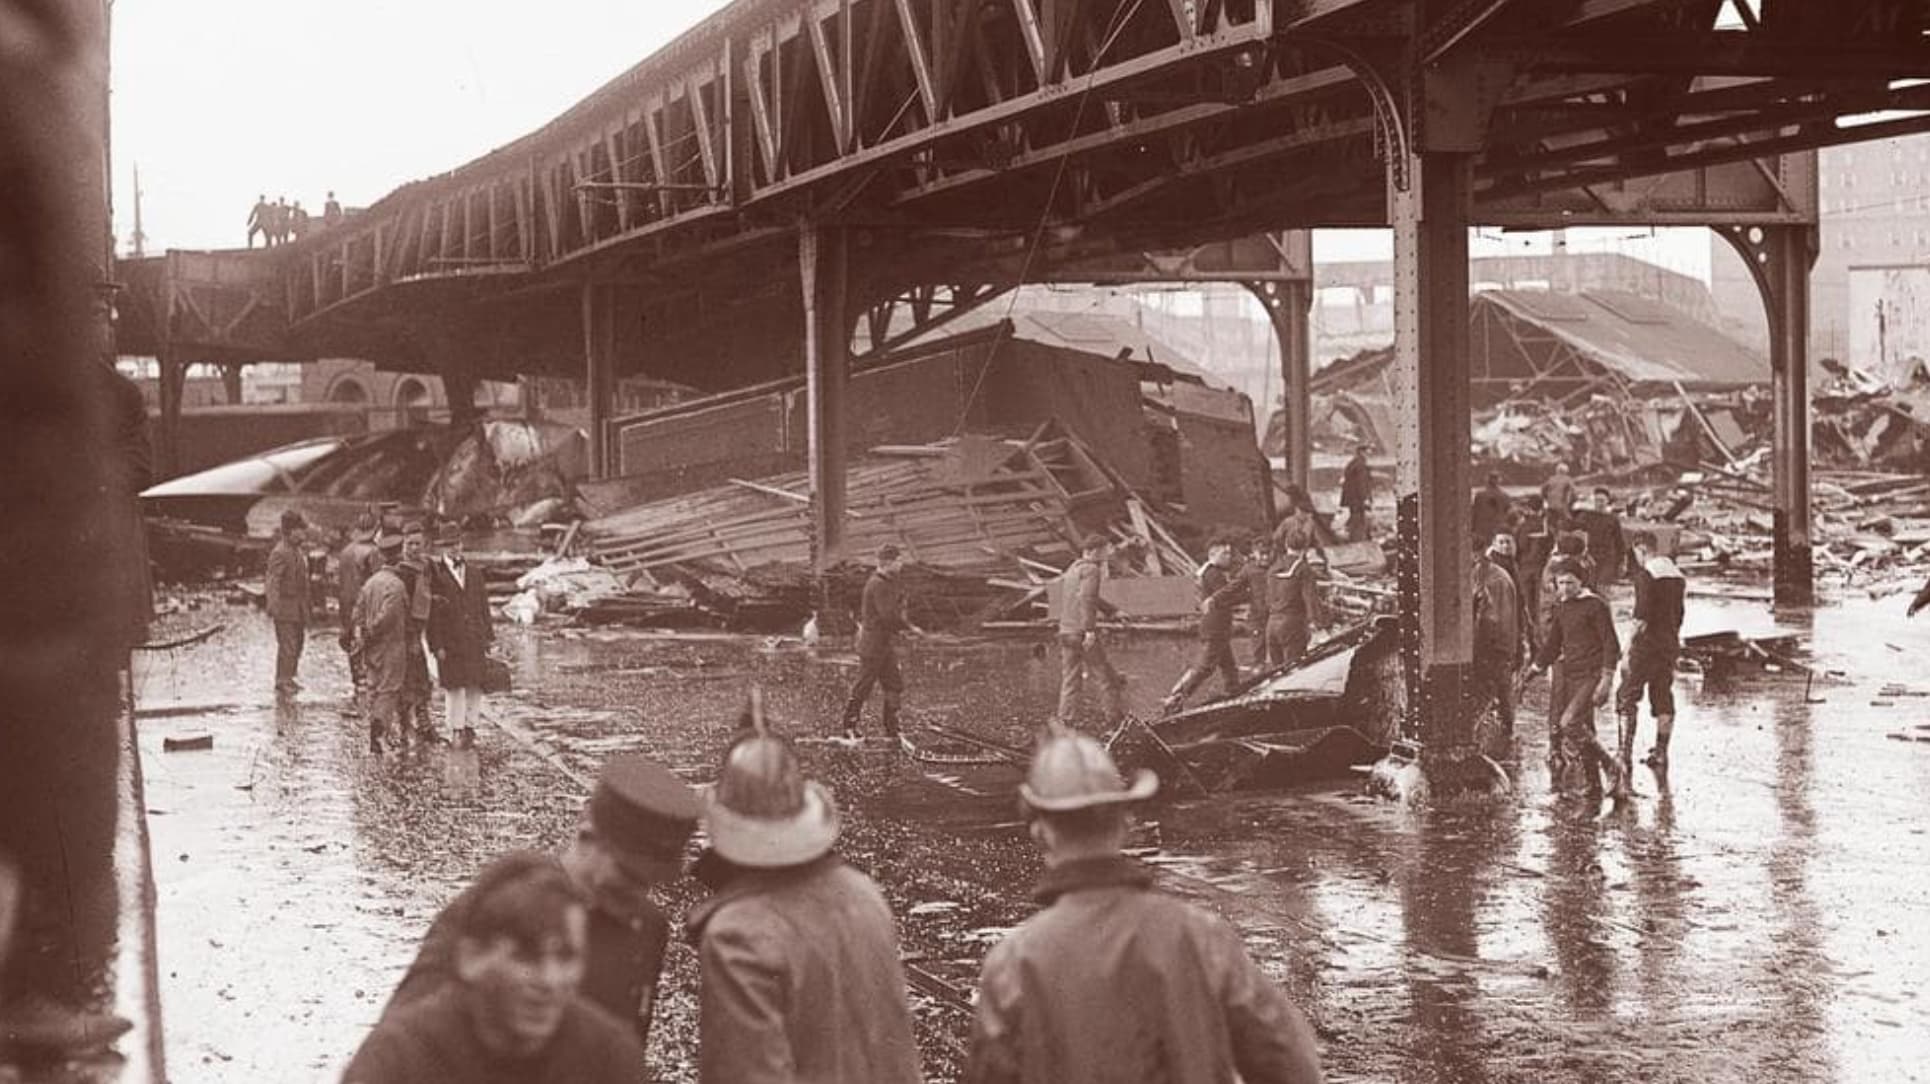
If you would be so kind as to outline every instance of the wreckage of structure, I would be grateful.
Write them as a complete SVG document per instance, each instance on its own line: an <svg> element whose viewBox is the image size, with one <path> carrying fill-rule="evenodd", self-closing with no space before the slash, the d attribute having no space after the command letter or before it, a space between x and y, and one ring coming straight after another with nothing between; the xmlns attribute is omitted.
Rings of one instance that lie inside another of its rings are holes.
<svg viewBox="0 0 1930 1084"><path fill-rule="evenodd" d="M273 540L282 512L293 509L324 532L345 532L359 516L385 507L399 517L424 517L533 526L572 514L575 483L586 474L587 452L585 438L573 427L523 420L486 420L463 426L423 424L370 435L319 438L280 447L152 486L140 495L154 561L174 576L258 561Z"/></svg>

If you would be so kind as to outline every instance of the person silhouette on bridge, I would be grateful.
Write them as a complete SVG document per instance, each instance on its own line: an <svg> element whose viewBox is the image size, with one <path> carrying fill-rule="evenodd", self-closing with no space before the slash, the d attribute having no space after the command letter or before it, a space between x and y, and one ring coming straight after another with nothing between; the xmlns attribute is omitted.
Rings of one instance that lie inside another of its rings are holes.
<svg viewBox="0 0 1930 1084"><path fill-rule="evenodd" d="M322 218L324 229L331 229L340 224L343 217L343 210L334 193L331 189L326 195Z"/></svg>
<svg viewBox="0 0 1930 1084"><path fill-rule="evenodd" d="M273 245L273 238L271 224L273 213L273 205L268 202L264 193L259 196L249 215L247 222L247 248L254 248L254 240L257 233L263 236L264 247Z"/></svg>

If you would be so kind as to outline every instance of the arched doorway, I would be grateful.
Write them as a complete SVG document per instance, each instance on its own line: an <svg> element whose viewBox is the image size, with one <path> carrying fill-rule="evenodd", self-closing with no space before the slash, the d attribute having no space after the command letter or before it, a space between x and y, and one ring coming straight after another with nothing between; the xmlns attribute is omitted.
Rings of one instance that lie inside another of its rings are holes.
<svg viewBox="0 0 1930 1084"><path fill-rule="evenodd" d="M330 389L327 396L329 402L354 405L365 404L369 402L370 397L367 389L361 381L353 377L345 377L338 380Z"/></svg>
<svg viewBox="0 0 1930 1084"><path fill-rule="evenodd" d="M394 402L401 424L412 426L426 423L429 419L432 397L426 385L413 376L397 382L394 393Z"/></svg>

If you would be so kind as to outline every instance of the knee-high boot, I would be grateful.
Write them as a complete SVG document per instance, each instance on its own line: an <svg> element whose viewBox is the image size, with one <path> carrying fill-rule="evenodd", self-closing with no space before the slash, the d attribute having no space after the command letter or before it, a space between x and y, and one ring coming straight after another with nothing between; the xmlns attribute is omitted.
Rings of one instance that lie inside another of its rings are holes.
<svg viewBox="0 0 1930 1084"><path fill-rule="evenodd" d="M1206 671L1198 668L1189 668L1181 676L1161 703L1161 712L1170 713L1178 709L1195 687L1206 675Z"/></svg>
<svg viewBox="0 0 1930 1084"><path fill-rule="evenodd" d="M1674 719L1674 715L1661 715L1656 717L1656 735L1655 744L1645 758L1644 762L1651 767L1660 770L1665 770L1668 762L1668 748L1672 732Z"/></svg>
<svg viewBox="0 0 1930 1084"><path fill-rule="evenodd" d="M1624 780L1632 774L1632 751L1638 724L1637 711L1631 710L1620 713L1617 720L1618 730L1617 763Z"/></svg>

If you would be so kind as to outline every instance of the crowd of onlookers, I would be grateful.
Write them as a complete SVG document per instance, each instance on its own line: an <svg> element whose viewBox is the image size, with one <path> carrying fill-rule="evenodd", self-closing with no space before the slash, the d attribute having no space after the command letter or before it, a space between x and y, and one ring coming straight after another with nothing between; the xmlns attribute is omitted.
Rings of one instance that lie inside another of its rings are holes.
<svg viewBox="0 0 1930 1084"><path fill-rule="evenodd" d="M247 218L247 245L253 249L257 235L261 236L265 248L294 242L314 232L317 227L316 219L303 206L300 199L291 204L283 196L272 202L262 193ZM344 212L333 191L328 191L319 223L320 229L329 229L341 223Z"/></svg>

